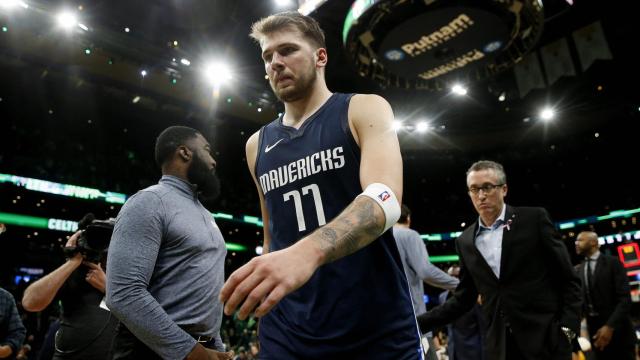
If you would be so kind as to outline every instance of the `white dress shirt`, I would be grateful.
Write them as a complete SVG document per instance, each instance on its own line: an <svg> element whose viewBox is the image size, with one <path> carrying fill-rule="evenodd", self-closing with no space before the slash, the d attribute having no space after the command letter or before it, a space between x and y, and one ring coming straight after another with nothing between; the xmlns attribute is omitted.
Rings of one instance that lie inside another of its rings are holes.
<svg viewBox="0 0 640 360"><path fill-rule="evenodd" d="M481 218L477 219L479 224L475 239L475 245L493 271L498 279L500 276L500 267L502 251L502 242L505 219L506 205L503 205L500 215L492 225L488 227L484 225Z"/></svg>

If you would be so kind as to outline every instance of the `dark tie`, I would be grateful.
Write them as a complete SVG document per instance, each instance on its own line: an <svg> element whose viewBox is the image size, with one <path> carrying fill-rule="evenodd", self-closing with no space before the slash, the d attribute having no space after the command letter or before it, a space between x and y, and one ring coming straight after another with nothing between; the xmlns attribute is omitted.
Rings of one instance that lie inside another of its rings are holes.
<svg viewBox="0 0 640 360"><path fill-rule="evenodd" d="M590 258L587 258L587 280L589 291L593 286L593 282L592 271L591 262L594 261Z"/></svg>
<svg viewBox="0 0 640 360"><path fill-rule="evenodd" d="M596 260L590 259L592 258L587 258L587 273L586 277L587 283L587 303L589 314L589 315L593 316L597 314L596 313L593 307L592 295L593 283L592 269L591 262Z"/></svg>

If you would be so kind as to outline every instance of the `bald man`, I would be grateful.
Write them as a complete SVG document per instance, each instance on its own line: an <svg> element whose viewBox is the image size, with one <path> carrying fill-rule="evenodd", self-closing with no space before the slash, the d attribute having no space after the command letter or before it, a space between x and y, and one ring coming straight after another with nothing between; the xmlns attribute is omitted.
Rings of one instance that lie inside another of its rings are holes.
<svg viewBox="0 0 640 360"><path fill-rule="evenodd" d="M631 300L627 275L621 263L617 258L600 253L597 233L590 231L584 231L579 234L575 243L577 253L585 257L584 261L576 267L578 275L582 280L584 297L584 314L586 318L596 360L635 360L634 349L634 340L635 336L630 318Z"/></svg>

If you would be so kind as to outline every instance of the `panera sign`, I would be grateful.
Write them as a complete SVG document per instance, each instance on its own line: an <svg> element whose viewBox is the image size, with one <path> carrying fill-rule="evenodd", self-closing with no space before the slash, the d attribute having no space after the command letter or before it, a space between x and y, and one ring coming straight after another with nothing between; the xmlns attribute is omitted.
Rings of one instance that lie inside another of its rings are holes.
<svg viewBox="0 0 640 360"><path fill-rule="evenodd" d="M465 14L461 14L453 20L447 25L443 26L438 30L430 34L426 34L422 36L416 41L406 43L401 46L401 49L407 54L412 57L418 56L426 51L433 49L456 37L474 24L474 22L470 17Z"/></svg>

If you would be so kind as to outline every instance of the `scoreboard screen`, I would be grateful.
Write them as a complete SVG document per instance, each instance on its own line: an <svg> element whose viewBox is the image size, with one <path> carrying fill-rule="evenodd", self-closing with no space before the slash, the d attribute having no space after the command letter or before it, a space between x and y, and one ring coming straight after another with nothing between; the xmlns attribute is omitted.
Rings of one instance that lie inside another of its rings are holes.
<svg viewBox="0 0 640 360"><path fill-rule="evenodd" d="M639 247L637 243L629 243L618 246L618 252L619 258L625 268L636 267L640 265L640 251Z"/></svg>

